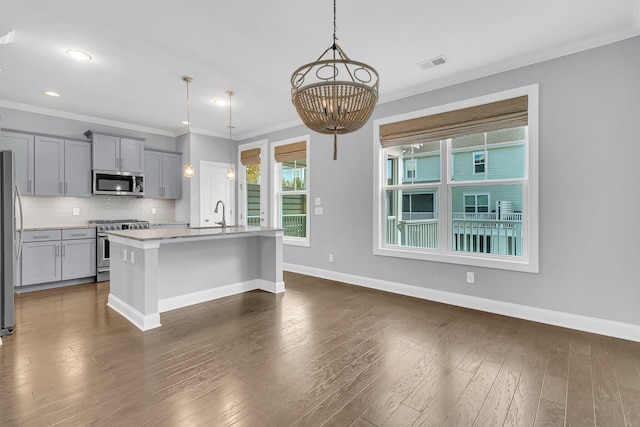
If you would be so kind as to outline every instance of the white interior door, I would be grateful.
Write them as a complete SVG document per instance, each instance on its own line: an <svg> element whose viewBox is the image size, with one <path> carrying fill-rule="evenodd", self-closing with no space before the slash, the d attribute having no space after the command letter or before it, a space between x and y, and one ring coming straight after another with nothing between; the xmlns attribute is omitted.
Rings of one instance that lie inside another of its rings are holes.
<svg viewBox="0 0 640 427"><path fill-rule="evenodd" d="M228 164L224 164L212 162L201 161L200 186L200 227L213 227L219 225L215 223L222 220L223 211L221 206L216 214L215 208L218 201L222 201L225 207L226 225L235 225L235 200L233 188L233 182L226 179Z"/></svg>

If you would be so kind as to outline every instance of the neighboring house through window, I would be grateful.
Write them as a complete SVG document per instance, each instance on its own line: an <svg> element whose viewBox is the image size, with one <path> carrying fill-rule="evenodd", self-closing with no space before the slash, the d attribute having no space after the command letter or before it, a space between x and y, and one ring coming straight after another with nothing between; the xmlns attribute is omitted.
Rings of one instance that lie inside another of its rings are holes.
<svg viewBox="0 0 640 427"><path fill-rule="evenodd" d="M376 121L374 126L376 138L376 195L375 206L377 227L374 242L374 254L534 272L538 271L538 227L537 146L538 89L535 85Z"/></svg>

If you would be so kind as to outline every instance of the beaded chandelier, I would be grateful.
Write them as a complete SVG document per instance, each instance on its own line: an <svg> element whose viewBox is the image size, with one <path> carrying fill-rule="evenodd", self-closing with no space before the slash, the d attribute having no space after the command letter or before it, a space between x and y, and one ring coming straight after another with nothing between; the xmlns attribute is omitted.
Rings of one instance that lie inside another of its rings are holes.
<svg viewBox="0 0 640 427"><path fill-rule="evenodd" d="M292 94L292 102L305 125L316 132L334 135L334 155L332 159L337 160L337 135L354 132L362 127L370 118L378 99L379 76L376 70L367 64L350 60L337 43L336 30L336 1L334 0L334 21L333 42L315 62L303 65L294 72L291 78Z"/></svg>

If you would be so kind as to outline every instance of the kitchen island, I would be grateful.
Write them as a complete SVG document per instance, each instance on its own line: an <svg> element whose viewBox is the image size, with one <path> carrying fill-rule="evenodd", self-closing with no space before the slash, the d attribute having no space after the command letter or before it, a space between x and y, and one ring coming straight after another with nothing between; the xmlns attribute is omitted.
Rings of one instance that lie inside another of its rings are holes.
<svg viewBox="0 0 640 427"><path fill-rule="evenodd" d="M282 228L233 226L222 228L197 228L130 230L109 232L111 271L108 306L126 318L142 331L160 327L160 313L227 296L258 289L274 293L285 292L282 270Z"/></svg>

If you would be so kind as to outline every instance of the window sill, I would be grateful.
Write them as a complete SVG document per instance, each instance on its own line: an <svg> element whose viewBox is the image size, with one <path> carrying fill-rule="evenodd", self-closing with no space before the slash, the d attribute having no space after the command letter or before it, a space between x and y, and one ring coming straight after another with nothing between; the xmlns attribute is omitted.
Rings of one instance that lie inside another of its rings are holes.
<svg viewBox="0 0 640 427"><path fill-rule="evenodd" d="M447 253L403 247L383 247L374 249L374 255L437 262L480 267L531 273L539 273L539 268L538 263L525 259L518 259L518 260L497 256L481 256L464 253L457 254Z"/></svg>
<svg viewBox="0 0 640 427"><path fill-rule="evenodd" d="M308 238L298 238L286 236L283 239L282 243L285 245L295 246L306 247L310 247L310 242Z"/></svg>

